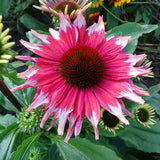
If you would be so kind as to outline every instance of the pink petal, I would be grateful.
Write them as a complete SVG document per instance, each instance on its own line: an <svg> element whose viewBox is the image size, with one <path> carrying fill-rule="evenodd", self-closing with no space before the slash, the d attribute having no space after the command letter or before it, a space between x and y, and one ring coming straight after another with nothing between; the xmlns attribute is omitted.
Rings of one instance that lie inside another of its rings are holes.
<svg viewBox="0 0 160 160"><path fill-rule="evenodd" d="M28 80L23 84L18 86L12 89L11 88L11 92L15 92L19 90L25 89L26 88L33 87L37 82L33 80Z"/></svg>
<svg viewBox="0 0 160 160"><path fill-rule="evenodd" d="M25 71L17 74L18 79L19 78L26 79L28 79L35 74L36 74L39 69L32 65Z"/></svg>
<svg viewBox="0 0 160 160"><path fill-rule="evenodd" d="M130 123L128 121L123 114L122 110L122 106L120 104L117 100L118 99L114 98L104 90L103 89L98 87L94 87L93 90L93 91L101 106L107 110L109 112L114 115L122 121L123 123L128 124Z"/></svg>
<svg viewBox="0 0 160 160"><path fill-rule="evenodd" d="M111 55L115 55L119 54L120 50L121 52L127 44L131 39L131 37L121 37L120 36L116 37L106 38L106 42L105 39L101 45L100 45L98 49L101 54L102 52L102 55L106 56Z"/></svg>
<svg viewBox="0 0 160 160"><path fill-rule="evenodd" d="M79 34L78 39L78 43L79 45L83 45L84 43L84 38L86 31L86 22L84 17L81 12L80 10L78 13L78 15L74 22L73 23L78 29L78 36Z"/></svg>
<svg viewBox="0 0 160 160"><path fill-rule="evenodd" d="M132 88L128 82L123 80L124 81L116 81L108 80L104 80L103 82L99 84L100 87L104 89L107 93L110 93L113 97L118 98L126 98L133 101L137 103L143 104L144 102L144 100L139 96L133 92Z"/></svg>
<svg viewBox="0 0 160 160"><path fill-rule="evenodd" d="M61 13L59 14L60 22L60 29L59 27L60 38L64 40L64 41L69 47L70 48L75 47L77 45L78 37L78 31L76 27L66 18L66 16Z"/></svg>
<svg viewBox="0 0 160 160"><path fill-rule="evenodd" d="M86 33L85 42L84 42L85 44L83 45L89 46L95 48L102 42L105 32L104 22L103 21L102 17L99 17L98 23L97 24L93 24L93 25L87 28Z"/></svg>
<svg viewBox="0 0 160 160"><path fill-rule="evenodd" d="M93 94L91 90L89 89L87 90L85 90L85 95L84 99L85 103L85 114L88 119L91 123L95 131L95 137L97 140L99 136L98 135L97 126L99 122L101 113L99 104L96 98Z"/></svg>
<svg viewBox="0 0 160 160"><path fill-rule="evenodd" d="M44 104L47 104L49 101L48 97L47 99L48 94L46 94L41 90L38 96L36 96L36 99L35 97L32 103L27 110L28 112Z"/></svg>
<svg viewBox="0 0 160 160"><path fill-rule="evenodd" d="M19 41L28 49L40 56L54 60L55 60L59 59L58 55L57 57L54 51L52 49L52 51L47 47L45 45L30 43L23 40Z"/></svg>
<svg viewBox="0 0 160 160"><path fill-rule="evenodd" d="M80 116L79 114L79 118L78 116L75 126L74 132L75 136L78 136L80 133L82 127L84 115L84 112L82 112Z"/></svg>

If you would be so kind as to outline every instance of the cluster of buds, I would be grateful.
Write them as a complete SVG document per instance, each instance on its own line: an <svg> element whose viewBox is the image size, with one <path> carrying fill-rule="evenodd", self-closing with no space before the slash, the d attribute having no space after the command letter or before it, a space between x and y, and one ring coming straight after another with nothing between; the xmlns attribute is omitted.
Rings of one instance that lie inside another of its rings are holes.
<svg viewBox="0 0 160 160"><path fill-rule="evenodd" d="M2 32L3 29L2 16L0 16L0 64L4 64L9 62L9 59L13 58L11 57L13 56L9 54L9 50L7 50L15 44L15 42L8 42L11 37L12 36L8 35L9 31L9 28L8 28Z"/></svg>

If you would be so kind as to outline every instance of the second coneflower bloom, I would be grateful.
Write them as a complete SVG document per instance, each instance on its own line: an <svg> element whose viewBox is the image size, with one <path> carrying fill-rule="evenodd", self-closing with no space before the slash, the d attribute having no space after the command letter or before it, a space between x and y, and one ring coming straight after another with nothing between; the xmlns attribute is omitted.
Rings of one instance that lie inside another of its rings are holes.
<svg viewBox="0 0 160 160"><path fill-rule="evenodd" d="M35 36L41 40L44 44L34 44L21 40L21 43L27 48L32 51L40 57L21 56L17 56L18 59L34 61L38 67L32 66L24 72L18 74L18 78L28 79L25 83L11 90L14 92L29 87L38 87L32 103L26 111L30 111L42 105L45 107L45 112L40 125L42 128L50 116L54 115L53 120L48 130L54 125L57 120L59 120L58 129L58 134L63 135L65 126L67 119L69 122L69 126L65 141L68 141L74 130L75 136L78 136L81 130L84 116L86 116L93 126L95 133L95 138L99 139L98 128L101 113L100 106L101 106L106 110L117 117L120 121L127 125L129 124L123 113L132 116L132 114L126 109L124 104L120 98L126 98L143 105L144 101L139 95L148 95L148 93L141 88L133 84L130 78L149 73L151 70L133 66L141 59L143 55L131 55L133 54L123 52L123 49L131 39L131 37L114 37L104 38L105 32L104 23L102 17L99 17L98 23L95 23L86 29L86 20L80 11L73 23L67 18L64 14L60 13L60 23L59 32L51 28L49 29L50 35L44 34L40 34L35 31L31 31Z"/></svg>
<svg viewBox="0 0 160 160"><path fill-rule="evenodd" d="M35 6L34 7L41 10L48 12L58 17L59 17L59 13L60 11L64 13L66 15L68 14L69 15L71 19L75 17L76 17L78 11L80 8L83 13L87 8L89 8L92 3L87 4L88 0L82 0L84 1L78 0L48 0L50 1L44 0L39 0L42 5L41 7Z"/></svg>

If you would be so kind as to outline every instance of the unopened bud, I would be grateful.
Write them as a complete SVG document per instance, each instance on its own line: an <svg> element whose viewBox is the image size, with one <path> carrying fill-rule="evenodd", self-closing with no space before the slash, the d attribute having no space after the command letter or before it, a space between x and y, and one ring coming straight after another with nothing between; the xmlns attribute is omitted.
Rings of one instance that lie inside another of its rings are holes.
<svg viewBox="0 0 160 160"><path fill-rule="evenodd" d="M3 28L3 24L1 22L0 24L0 34L2 32Z"/></svg>
<svg viewBox="0 0 160 160"><path fill-rule="evenodd" d="M12 56L10 55L5 55L5 54L1 56L1 59L6 59L7 60L12 58Z"/></svg>
<svg viewBox="0 0 160 160"><path fill-rule="evenodd" d="M10 42L2 46L2 50L5 50L11 47L16 43L14 42Z"/></svg>
<svg viewBox="0 0 160 160"><path fill-rule="evenodd" d="M5 45L12 36L8 35L7 36L3 38L1 42L3 46L4 45Z"/></svg>
<svg viewBox="0 0 160 160"><path fill-rule="evenodd" d="M2 40L9 32L9 28L8 28L0 34L0 40Z"/></svg>
<svg viewBox="0 0 160 160"><path fill-rule="evenodd" d="M9 60L0 60L0 64L4 64L9 62Z"/></svg>
<svg viewBox="0 0 160 160"><path fill-rule="evenodd" d="M0 14L0 23L2 20L2 16Z"/></svg>

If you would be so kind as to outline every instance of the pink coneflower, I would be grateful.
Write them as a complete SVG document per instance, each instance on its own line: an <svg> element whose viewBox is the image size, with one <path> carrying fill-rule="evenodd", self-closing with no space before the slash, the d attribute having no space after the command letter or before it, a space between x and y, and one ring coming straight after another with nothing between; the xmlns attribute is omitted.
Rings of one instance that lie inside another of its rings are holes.
<svg viewBox="0 0 160 160"><path fill-rule="evenodd" d="M99 122L101 113L100 106L115 116L121 121L127 125L129 124L123 113L133 116L125 107L124 103L122 102L121 98L126 98L143 105L144 101L139 95L148 95L148 93L141 88L133 84L133 82L129 78L138 76L149 73L151 70L133 66L145 55L133 55L122 51L123 49L131 38L129 37L116 37L104 38L105 32L104 23L102 17L99 17L98 23L96 23L86 29L86 22L81 12L79 12L77 17L73 23L69 20L68 20L64 14L60 13L60 27L58 32L50 27L49 31L51 35L44 34L40 34L32 30L31 32L45 44L32 44L23 40L20 41L25 47L41 57L17 56L17 59L34 61L39 68L32 66L24 72L18 74L18 78L28 79L25 83L11 90L14 92L29 87L38 87L32 103L26 111L30 111L42 105L45 105L45 114L42 119L41 123L41 127L43 127L45 123L51 115L54 115L53 120L48 130L52 127L59 118L58 131L58 135L63 135L65 126L67 119L69 122L69 126L67 135L64 141L68 141L74 130L75 136L79 135L82 125L84 116L86 116L93 126L95 133L95 139L99 139L98 128L97 126Z"/></svg>
<svg viewBox="0 0 160 160"><path fill-rule="evenodd" d="M41 7L35 6L34 7L41 10L48 12L56 16L59 16L59 11L63 12L65 14L69 14L71 19L75 17L76 17L78 11L80 8L82 13L83 12L88 8L90 7L92 3L87 4L88 0L82 0L84 1L78 0L48 0L50 1L44 0L39 0L42 5Z"/></svg>

